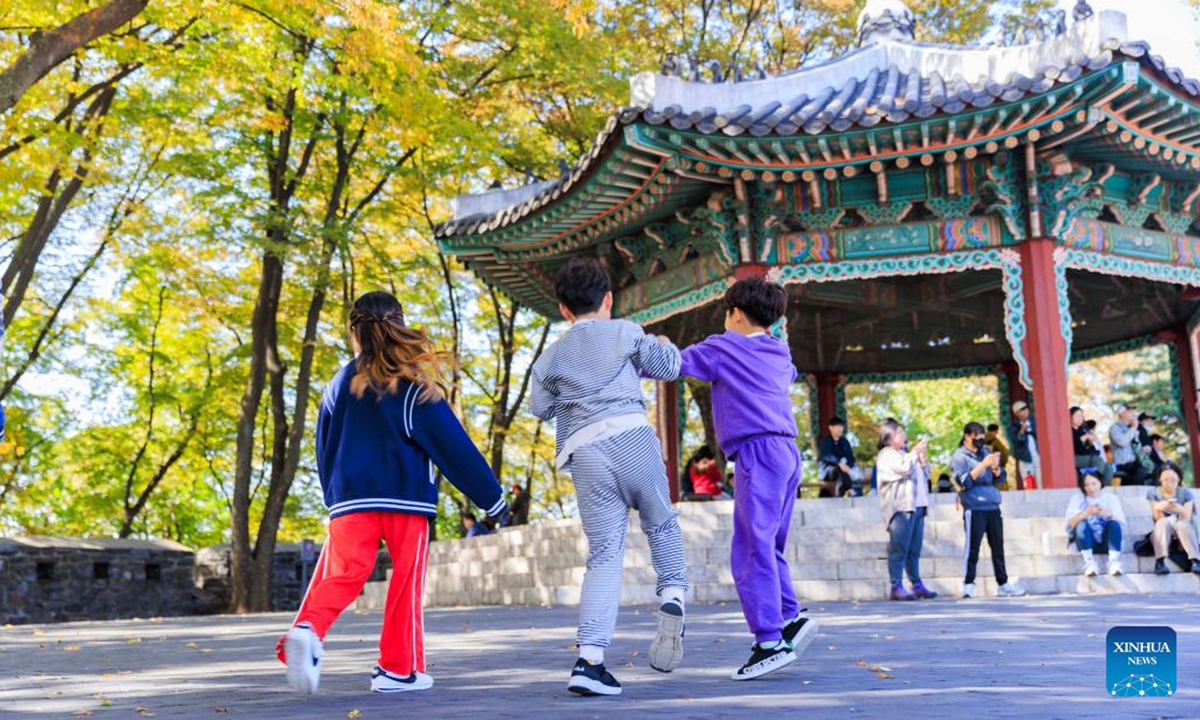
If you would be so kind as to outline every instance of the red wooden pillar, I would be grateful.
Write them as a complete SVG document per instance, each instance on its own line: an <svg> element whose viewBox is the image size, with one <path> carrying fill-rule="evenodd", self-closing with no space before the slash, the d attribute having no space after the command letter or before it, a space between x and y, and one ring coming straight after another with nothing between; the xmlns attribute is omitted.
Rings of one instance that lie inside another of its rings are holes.
<svg viewBox="0 0 1200 720"><path fill-rule="evenodd" d="M1022 265L1026 328L1025 353L1029 366L1035 415L1042 488L1073 488L1077 486L1072 437L1069 422L1069 402L1066 378L1066 345L1061 330L1053 252L1055 247L1053 238L1032 238L1019 246Z"/></svg>
<svg viewBox="0 0 1200 720"><path fill-rule="evenodd" d="M661 446L666 469L671 501L678 502L680 498L680 447L679 386L678 382L661 382L656 382L656 427Z"/></svg>
<svg viewBox="0 0 1200 720"><path fill-rule="evenodd" d="M816 406L818 417L818 433L824 433L831 418L837 414L836 406L837 390L840 379L838 375L829 373L817 373L815 377L816 383Z"/></svg>
<svg viewBox="0 0 1200 720"><path fill-rule="evenodd" d="M1176 353L1184 424L1189 440L1192 469L1192 478L1193 486L1200 482L1200 417L1197 413L1197 391L1192 340L1186 326L1179 331L1171 333L1172 350Z"/></svg>

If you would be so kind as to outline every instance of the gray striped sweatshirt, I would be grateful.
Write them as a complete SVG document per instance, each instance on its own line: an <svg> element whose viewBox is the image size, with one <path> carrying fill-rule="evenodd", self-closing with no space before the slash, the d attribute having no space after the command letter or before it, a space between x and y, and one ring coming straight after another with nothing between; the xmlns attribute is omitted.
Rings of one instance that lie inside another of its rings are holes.
<svg viewBox="0 0 1200 720"><path fill-rule="evenodd" d="M531 411L541 419L556 419L556 448L561 453L565 441L576 431L606 417L646 411L640 379L676 380L680 372L680 351L673 345L660 343L654 336L646 334L640 326L625 320L588 320L577 321L565 334L544 351L532 369Z"/></svg>

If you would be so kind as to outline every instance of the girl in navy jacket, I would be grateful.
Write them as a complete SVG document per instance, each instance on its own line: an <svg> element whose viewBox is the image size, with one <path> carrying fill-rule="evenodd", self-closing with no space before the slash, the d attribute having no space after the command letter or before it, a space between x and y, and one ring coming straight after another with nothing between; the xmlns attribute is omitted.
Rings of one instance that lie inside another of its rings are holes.
<svg viewBox="0 0 1200 720"><path fill-rule="evenodd" d="M430 518L437 514L437 470L491 516L499 517L508 510L499 483L442 396L437 359L424 332L405 326L402 307L394 295L374 291L359 298L351 310L349 330L358 357L342 368L325 390L318 415L316 444L318 471L330 517L329 534L293 626L276 649L287 665L289 682L301 692L315 692L319 681L323 638L340 613L356 600L374 567L380 540L386 542L393 566L382 627L379 662L372 672L371 690L378 693L429 689L434 681L424 671L422 605Z"/></svg>

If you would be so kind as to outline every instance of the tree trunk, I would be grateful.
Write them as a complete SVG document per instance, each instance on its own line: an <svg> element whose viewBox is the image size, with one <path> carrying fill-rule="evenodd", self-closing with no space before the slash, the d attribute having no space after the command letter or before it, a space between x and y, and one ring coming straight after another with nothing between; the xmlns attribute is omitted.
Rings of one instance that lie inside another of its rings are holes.
<svg viewBox="0 0 1200 720"><path fill-rule="evenodd" d="M274 333L274 328L282 286L283 260L269 249L263 254L261 275L256 305L253 313L250 369L246 389L240 404L240 414L237 429L235 474L231 508L231 594L230 611L238 613L262 609L256 602L252 579L257 573L254 554L250 545L249 524L250 494L255 452L255 434L259 408L266 381L269 342Z"/></svg>
<svg viewBox="0 0 1200 720"><path fill-rule="evenodd" d="M30 47L7 68L0 72L0 115L13 107L25 92L52 70L87 44L114 31L141 13L148 4L148 0L112 0L108 3L80 15L55 29L45 32L36 32L32 35Z"/></svg>
<svg viewBox="0 0 1200 720"><path fill-rule="evenodd" d="M687 380L687 387L690 392L700 411L704 433L705 443L713 452L719 467L724 468L726 461L719 444L715 429L712 404L712 392L711 385L692 380Z"/></svg>

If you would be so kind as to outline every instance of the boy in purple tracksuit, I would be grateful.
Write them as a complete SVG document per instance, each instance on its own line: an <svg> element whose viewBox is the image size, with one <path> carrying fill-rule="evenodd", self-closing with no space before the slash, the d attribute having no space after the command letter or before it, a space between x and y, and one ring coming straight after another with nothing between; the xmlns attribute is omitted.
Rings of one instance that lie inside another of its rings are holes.
<svg viewBox="0 0 1200 720"><path fill-rule="evenodd" d="M735 680L753 679L790 664L816 636L817 624L805 616L796 598L784 551L800 478L800 458L794 439L798 432L787 389L797 376L787 345L769 334L768 328L784 315L787 294L783 287L757 276L734 283L724 295L726 332L682 350L681 375L712 383L713 414L717 433L724 454L735 462L734 530L731 557L733 576L746 620L756 639L749 660L731 676Z"/></svg>

